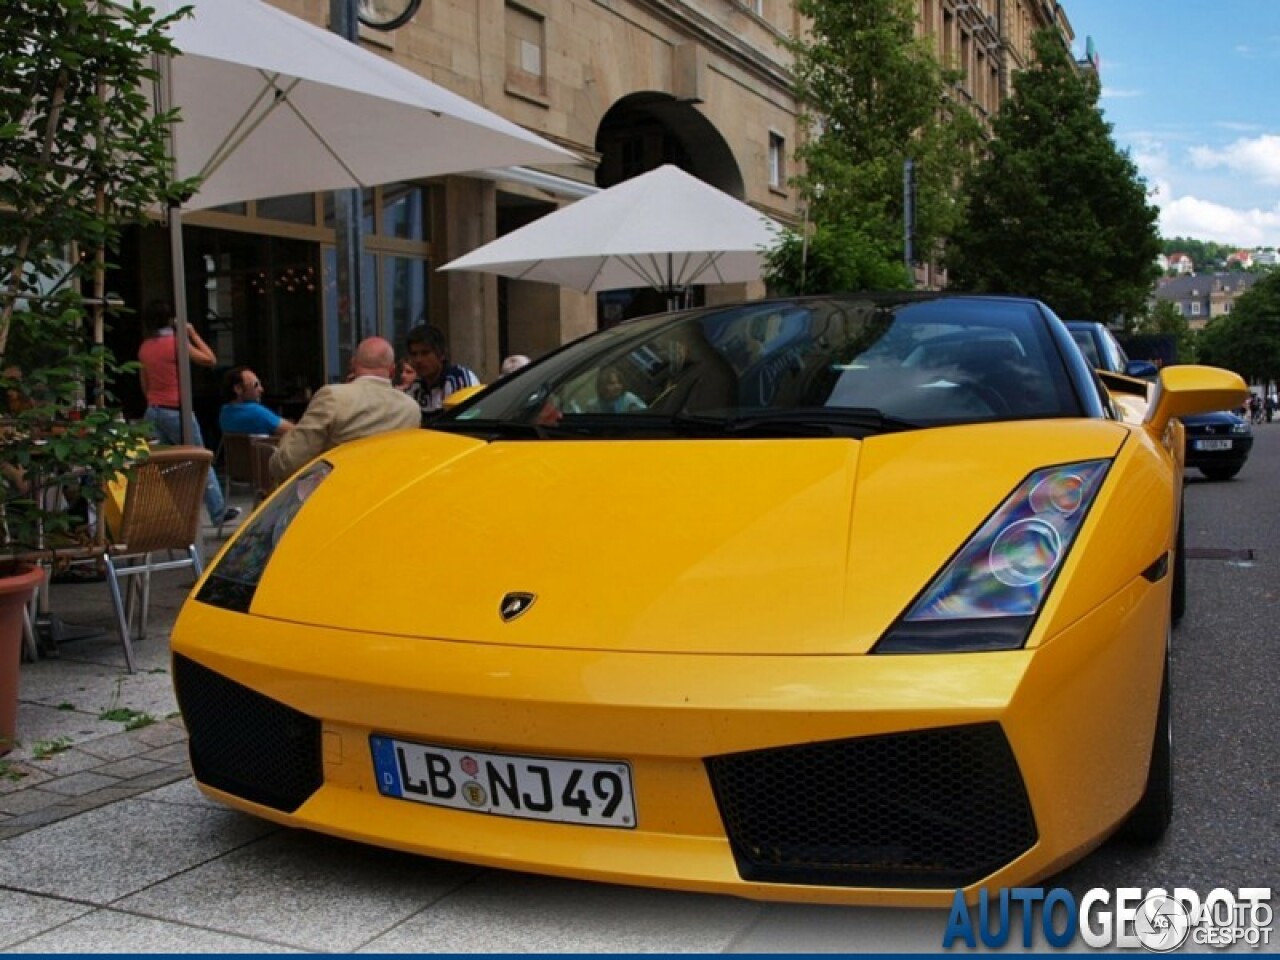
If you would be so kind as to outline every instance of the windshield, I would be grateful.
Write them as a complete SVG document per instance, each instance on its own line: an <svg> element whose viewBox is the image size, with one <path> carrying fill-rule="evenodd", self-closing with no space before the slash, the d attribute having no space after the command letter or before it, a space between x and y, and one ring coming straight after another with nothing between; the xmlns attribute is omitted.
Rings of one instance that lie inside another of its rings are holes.
<svg viewBox="0 0 1280 960"><path fill-rule="evenodd" d="M1092 367L1106 369L1101 360L1097 345L1094 340L1091 330L1071 326L1070 331L1073 338Z"/></svg>
<svg viewBox="0 0 1280 960"><path fill-rule="evenodd" d="M501 428L509 435L671 435L692 430L715 434L717 425L746 432L863 434L882 430L1037 417L1080 416L1080 408L1048 323L1051 316L1033 301L941 296L933 299L851 296L843 298L766 301L644 318L584 338L487 389L478 398L432 425L440 429Z"/></svg>

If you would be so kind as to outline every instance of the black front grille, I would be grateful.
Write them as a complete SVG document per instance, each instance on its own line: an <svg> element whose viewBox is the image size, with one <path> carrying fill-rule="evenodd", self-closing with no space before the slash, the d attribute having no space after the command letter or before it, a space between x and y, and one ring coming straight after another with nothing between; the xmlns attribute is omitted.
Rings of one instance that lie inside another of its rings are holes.
<svg viewBox="0 0 1280 960"><path fill-rule="evenodd" d="M999 724L987 723L761 750L707 759L708 771L741 877L752 882L917 888L952 888L975 883L1028 850L1038 839L1033 816L1015 758Z"/></svg>
<svg viewBox="0 0 1280 960"><path fill-rule="evenodd" d="M231 680L183 656L174 655L174 687L188 733L192 769L198 780L212 787L262 805L291 813L322 785L321 722Z"/></svg>

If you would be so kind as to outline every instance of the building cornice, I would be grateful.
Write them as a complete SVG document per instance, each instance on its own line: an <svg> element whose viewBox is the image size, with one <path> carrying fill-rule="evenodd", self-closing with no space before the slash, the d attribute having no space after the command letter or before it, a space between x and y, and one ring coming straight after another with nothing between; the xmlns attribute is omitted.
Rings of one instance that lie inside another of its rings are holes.
<svg viewBox="0 0 1280 960"><path fill-rule="evenodd" d="M698 41L744 70L765 82L790 92L794 82L790 70L770 57L766 52L752 45L703 13L685 0L632 0L633 6L646 10L677 29L680 33ZM782 45L788 39L784 33L749 11L738 0L727 0L727 5L738 9L742 16L752 18L756 25L769 33ZM610 0L594 0L600 5L616 13L618 5Z"/></svg>

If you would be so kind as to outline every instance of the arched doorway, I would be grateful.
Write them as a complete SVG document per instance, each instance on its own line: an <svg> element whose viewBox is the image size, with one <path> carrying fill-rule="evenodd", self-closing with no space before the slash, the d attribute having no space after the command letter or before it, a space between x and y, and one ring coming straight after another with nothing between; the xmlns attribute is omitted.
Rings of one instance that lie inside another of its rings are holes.
<svg viewBox="0 0 1280 960"><path fill-rule="evenodd" d="M616 102L602 117L594 144L601 157L596 176L597 185L604 189L668 163L673 165L741 200L746 196L740 168L723 136L692 102L680 100L666 93L648 91L629 94ZM597 299L598 325L603 328L627 318L663 311L668 307L665 294L646 288L602 292ZM702 287L694 287L691 292L693 305L704 303Z"/></svg>

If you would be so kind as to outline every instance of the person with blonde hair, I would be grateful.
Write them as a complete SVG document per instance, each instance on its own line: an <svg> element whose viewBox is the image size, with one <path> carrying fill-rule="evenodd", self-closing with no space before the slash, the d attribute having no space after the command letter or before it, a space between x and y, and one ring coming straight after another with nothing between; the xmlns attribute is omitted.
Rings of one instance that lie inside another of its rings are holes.
<svg viewBox="0 0 1280 960"><path fill-rule="evenodd" d="M418 403L405 393L395 388L397 366L394 348L386 339L374 336L359 343L351 361L350 376L347 382L327 385L317 390L297 424L283 436L270 462L271 479L279 482L325 451L346 442L384 432L419 427L421 416Z"/></svg>

